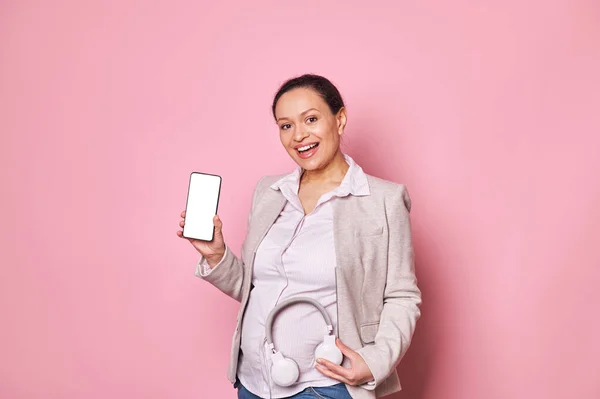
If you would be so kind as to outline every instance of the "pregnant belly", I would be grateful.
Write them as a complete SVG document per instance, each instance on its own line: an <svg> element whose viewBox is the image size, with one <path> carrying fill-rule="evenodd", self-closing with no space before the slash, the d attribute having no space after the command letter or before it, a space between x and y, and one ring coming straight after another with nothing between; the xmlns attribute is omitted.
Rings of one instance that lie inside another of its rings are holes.
<svg viewBox="0 0 600 399"><path fill-rule="evenodd" d="M314 369L314 352L317 346L321 343L326 332L326 324L320 312L309 304L298 303L281 310L274 320L272 328L273 342L276 350L282 352L284 356L292 358L298 365L302 373ZM245 360L252 363L259 362L264 363L266 358L270 358L270 352L265 351L264 343L266 338L265 323L269 312L264 309L273 309L273 306L262 305L259 300L255 301L250 300L244 316L242 327L241 348ZM319 300L325 307L332 321L336 326L336 305L332 297L328 300ZM270 359L266 361L270 364Z"/></svg>

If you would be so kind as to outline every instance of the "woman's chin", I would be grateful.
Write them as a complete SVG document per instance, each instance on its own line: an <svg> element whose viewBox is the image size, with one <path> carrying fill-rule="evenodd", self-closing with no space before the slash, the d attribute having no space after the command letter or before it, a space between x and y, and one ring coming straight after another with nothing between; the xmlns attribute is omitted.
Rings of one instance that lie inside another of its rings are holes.
<svg viewBox="0 0 600 399"><path fill-rule="evenodd" d="M314 158L304 159L297 157L296 156L295 160L297 164L305 170L310 171L315 170L320 168L320 165L318 159Z"/></svg>

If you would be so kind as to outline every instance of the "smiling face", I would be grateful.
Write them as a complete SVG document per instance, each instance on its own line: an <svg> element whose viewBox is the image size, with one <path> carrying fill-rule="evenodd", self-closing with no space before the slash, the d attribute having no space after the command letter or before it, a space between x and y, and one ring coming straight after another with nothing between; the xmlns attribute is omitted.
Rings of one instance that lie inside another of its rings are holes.
<svg viewBox="0 0 600 399"><path fill-rule="evenodd" d="M346 122L346 113L343 107L334 115L327 104L317 92L309 88L297 88L287 92L280 97L276 105L275 114L280 133L280 139L284 147L295 162L304 169L309 171L327 168L340 150L340 141Z"/></svg>

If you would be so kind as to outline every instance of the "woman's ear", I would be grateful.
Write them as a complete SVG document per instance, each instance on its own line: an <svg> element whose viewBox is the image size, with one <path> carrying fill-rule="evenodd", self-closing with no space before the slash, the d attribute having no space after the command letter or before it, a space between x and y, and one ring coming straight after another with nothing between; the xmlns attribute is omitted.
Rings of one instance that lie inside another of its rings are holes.
<svg viewBox="0 0 600 399"><path fill-rule="evenodd" d="M341 136L343 134L347 121L347 116L345 107L342 107L338 112L336 116L337 125L338 129L338 134Z"/></svg>

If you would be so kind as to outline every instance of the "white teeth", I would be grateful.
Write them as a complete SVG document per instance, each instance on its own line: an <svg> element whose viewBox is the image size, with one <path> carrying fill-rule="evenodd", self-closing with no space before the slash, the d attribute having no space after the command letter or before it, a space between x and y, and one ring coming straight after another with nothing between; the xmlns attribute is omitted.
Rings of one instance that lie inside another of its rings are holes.
<svg viewBox="0 0 600 399"><path fill-rule="evenodd" d="M300 152L303 152L315 147L318 144L316 143L313 144L298 148L299 153Z"/></svg>

